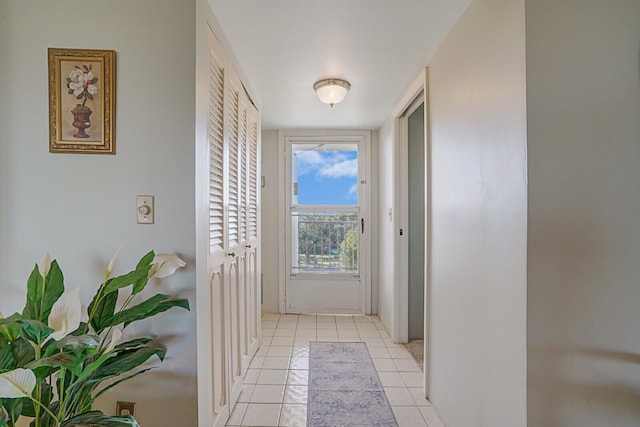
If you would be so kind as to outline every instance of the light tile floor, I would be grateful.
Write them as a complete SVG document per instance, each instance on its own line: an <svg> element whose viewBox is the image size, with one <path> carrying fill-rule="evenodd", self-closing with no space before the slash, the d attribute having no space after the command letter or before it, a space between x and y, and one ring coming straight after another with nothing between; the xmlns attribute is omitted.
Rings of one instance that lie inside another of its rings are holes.
<svg viewBox="0 0 640 427"><path fill-rule="evenodd" d="M366 342L367 346L397 420L399 427L444 427L431 404L422 396L422 373L416 363L403 345L393 343L377 317L363 316L332 316L264 314L262 320L262 339L261 346L252 361L245 377L243 389L226 426L287 426L291 427L306 426L307 394L309 358L309 341Z"/></svg>

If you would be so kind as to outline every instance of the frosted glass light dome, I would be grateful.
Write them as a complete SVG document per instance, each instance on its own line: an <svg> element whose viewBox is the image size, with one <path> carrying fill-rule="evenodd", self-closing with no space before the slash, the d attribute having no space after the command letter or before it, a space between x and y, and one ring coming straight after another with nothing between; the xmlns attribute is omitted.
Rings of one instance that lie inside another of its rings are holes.
<svg viewBox="0 0 640 427"><path fill-rule="evenodd" d="M316 82L313 86L320 100L325 103L330 105L332 107L339 102L343 101L351 86L349 82L339 79L326 79Z"/></svg>

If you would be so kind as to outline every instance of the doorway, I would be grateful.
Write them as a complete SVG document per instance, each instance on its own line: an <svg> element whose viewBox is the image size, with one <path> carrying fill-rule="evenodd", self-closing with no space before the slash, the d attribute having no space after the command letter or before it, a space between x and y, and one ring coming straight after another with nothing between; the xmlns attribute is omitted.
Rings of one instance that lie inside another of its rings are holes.
<svg viewBox="0 0 640 427"><path fill-rule="evenodd" d="M418 347L422 347L424 338L424 323L425 241L425 165L424 102L420 102L408 116L407 121L408 149L408 228L409 232L408 237L408 333L409 343L416 340L420 343L413 343Z"/></svg>
<svg viewBox="0 0 640 427"><path fill-rule="evenodd" d="M397 195L395 199L395 206L398 213L398 226L395 253L396 258L395 269L392 340L397 343L409 343L409 306L417 302L416 306L411 308L412 313L422 307L422 323L423 345L418 347L422 350L424 381L424 396L428 398L430 377L430 284L430 212L431 206L430 177L429 84L429 71L426 67L410 87L396 107L393 113L395 129L394 134L394 154L398 157L395 165L398 171L394 178L397 185ZM409 274L410 269L415 292L422 292L423 298L410 296ZM412 147L417 148L420 154L410 153L409 143L410 117L412 122ZM410 204L417 202L422 208L410 214ZM421 163L410 172L409 160ZM412 256L411 269L409 264L410 253L417 252L422 255ZM422 178L413 176L416 170L421 171ZM413 276L420 277L420 271L423 279L414 280ZM422 283L419 291L415 282ZM417 336L414 328L411 336ZM417 235L422 242L413 238Z"/></svg>
<svg viewBox="0 0 640 427"><path fill-rule="evenodd" d="M367 310L369 252L368 243L368 196L367 183L369 147L368 133L352 134L331 133L327 134L292 136L284 139L285 239L284 304L286 313L331 314L366 314Z"/></svg>

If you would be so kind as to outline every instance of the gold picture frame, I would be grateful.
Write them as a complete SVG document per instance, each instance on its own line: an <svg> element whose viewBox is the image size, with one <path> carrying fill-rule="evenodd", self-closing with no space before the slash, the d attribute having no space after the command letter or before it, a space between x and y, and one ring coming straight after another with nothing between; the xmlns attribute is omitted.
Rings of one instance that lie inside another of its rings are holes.
<svg viewBox="0 0 640 427"><path fill-rule="evenodd" d="M115 154L115 108L116 52L112 50L96 50L48 48L49 87L49 114L50 118L49 129L49 152L54 153L88 153Z"/></svg>

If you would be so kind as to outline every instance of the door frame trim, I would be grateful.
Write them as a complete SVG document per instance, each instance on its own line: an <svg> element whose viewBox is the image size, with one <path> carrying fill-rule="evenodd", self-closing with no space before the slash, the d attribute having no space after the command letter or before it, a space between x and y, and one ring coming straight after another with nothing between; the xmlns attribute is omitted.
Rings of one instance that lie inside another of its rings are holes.
<svg viewBox="0 0 640 427"><path fill-rule="evenodd" d="M372 278L371 272L372 256L371 232L374 228L372 226L372 204L371 153L371 131L341 130L306 130L278 130L279 169L278 178L278 211L279 247L278 286L279 290L278 303L280 313L286 313L286 280L287 274L286 261L287 229L286 229L288 209L286 205L287 161L287 140L294 138L304 139L317 138L335 139L341 137L352 138L362 138L365 154L364 162L365 190L365 199L363 207L367 217L365 224L364 243L364 250L368 258L362 271L364 290L361 300L363 314L371 314L371 296L372 288L371 284Z"/></svg>
<svg viewBox="0 0 640 427"><path fill-rule="evenodd" d="M399 229L408 230L408 183L407 158L408 154L407 113L421 96L424 103L425 171L425 232L424 313L424 343L425 347L423 372L424 372L423 384L425 397L429 396L430 338L430 265L431 205L430 174L431 166L430 162L431 140L430 134L429 83L429 70L427 66L421 72L408 89L394 109L392 115L392 129L394 152L394 205L393 210L398 213L398 219L397 228L394 233L394 251L395 257L394 274L394 294L391 338L394 343L407 343L408 336L408 239L400 237Z"/></svg>

